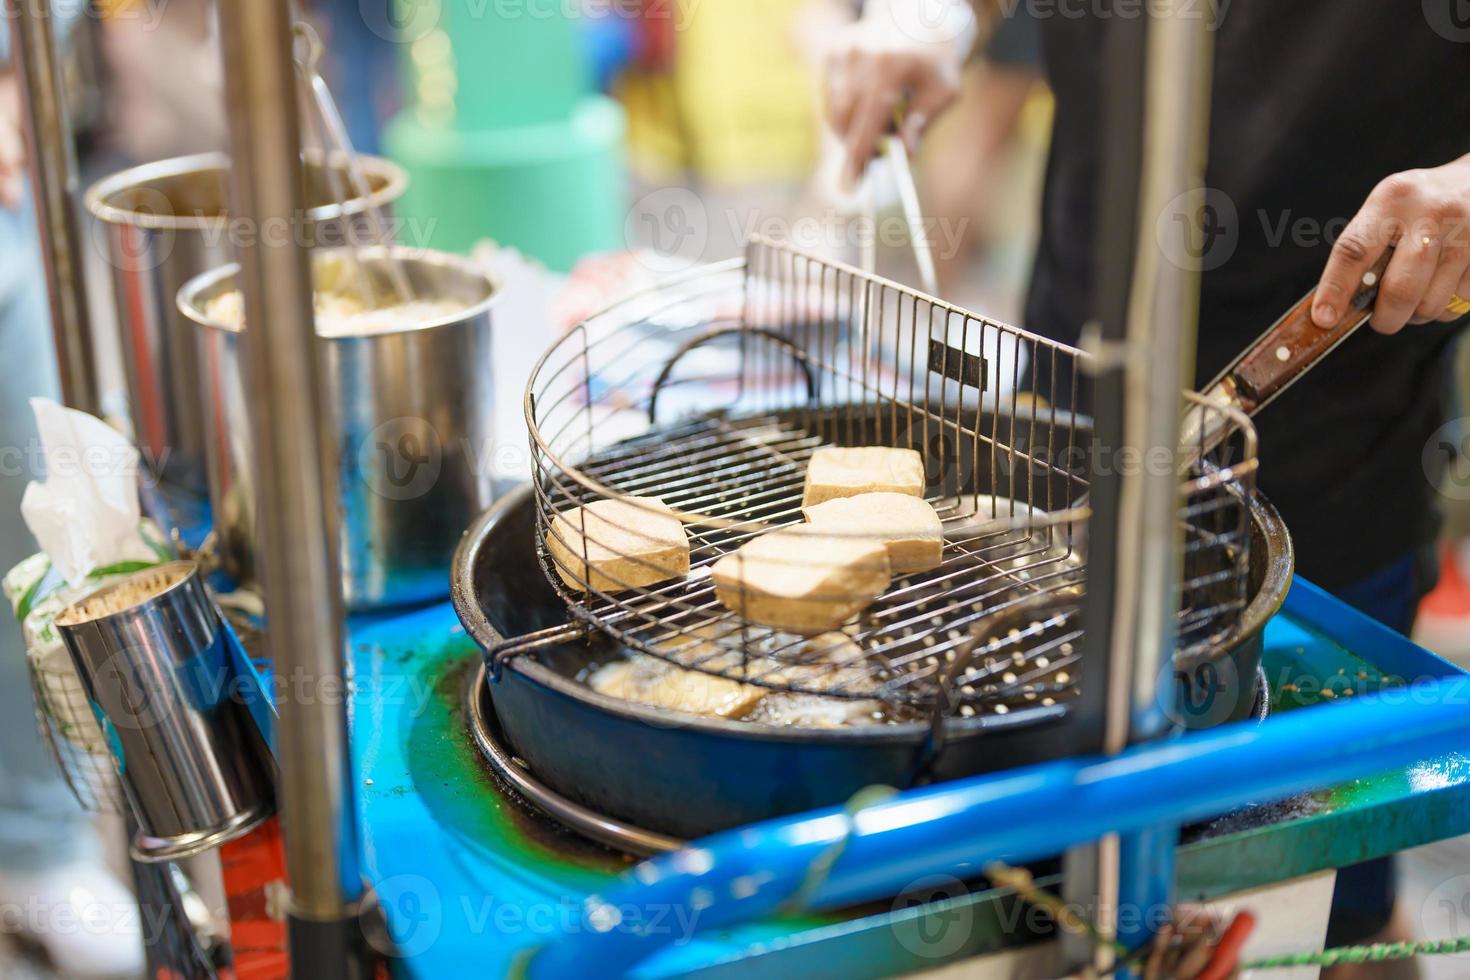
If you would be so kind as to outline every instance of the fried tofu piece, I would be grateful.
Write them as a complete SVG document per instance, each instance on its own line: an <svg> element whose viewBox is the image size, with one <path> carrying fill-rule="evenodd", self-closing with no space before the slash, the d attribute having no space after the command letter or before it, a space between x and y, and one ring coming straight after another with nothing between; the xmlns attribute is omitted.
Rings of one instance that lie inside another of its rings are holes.
<svg viewBox="0 0 1470 980"><path fill-rule="evenodd" d="M616 499L602 499L555 516L544 542L559 576L572 590L612 592L652 585L688 574L690 567L690 544L683 524L666 504L654 497L631 497Z"/></svg>
<svg viewBox="0 0 1470 980"><path fill-rule="evenodd" d="M769 689L740 679L758 679L774 685L794 684L809 689L831 688L854 694L876 693L880 683L863 662L863 650L846 634L835 631L800 640L783 633L768 633L755 641L749 654L720 646L701 629L671 639L658 648L674 662L638 653L599 668L586 681L594 690L620 699L708 716L793 727L830 728L853 724L871 724L881 719L882 703L872 698L850 698ZM756 652L767 647L778 649L795 663L774 659ZM711 676L707 670L720 670L732 677ZM702 670L680 664L697 664Z"/></svg>
<svg viewBox="0 0 1470 980"><path fill-rule="evenodd" d="M882 542L871 538L846 538L825 533L807 524L773 531L750 540L715 563L710 571L718 599L724 606L752 622L804 635L822 633L836 628L872 603L888 586L891 580L887 551Z"/></svg>
<svg viewBox="0 0 1470 980"><path fill-rule="evenodd" d="M920 497L884 491L829 500L803 508L803 514L811 525L847 535L871 536L885 544L893 574L930 570L941 563L944 542L942 522L933 507Z"/></svg>
<svg viewBox="0 0 1470 980"><path fill-rule="evenodd" d="M881 720L882 704L872 699L851 699L794 692L774 692L761 700L748 717L749 721L762 724L803 728L835 728L861 724L871 724Z"/></svg>
<svg viewBox="0 0 1470 980"><path fill-rule="evenodd" d="M922 456L915 450L884 447L822 447L815 451L807 467L803 493L803 508L829 500L873 492L890 492L923 497L926 481Z"/></svg>
<svg viewBox="0 0 1470 980"><path fill-rule="evenodd" d="M635 654L624 660L605 665L591 675L587 682L593 689L609 696L668 709L737 720L750 713L767 692L761 687L727 679L697 670L687 669L651 656Z"/></svg>
<svg viewBox="0 0 1470 980"><path fill-rule="evenodd" d="M825 689L851 694L869 694L878 692L881 683L865 660L862 648L845 633L834 631L821 634L806 641L796 651L797 664L782 664L770 679L797 686L799 691L769 691L749 716L749 720L767 724L809 728L831 728L854 724L870 724L881 717L882 704L876 699L827 696L813 692Z"/></svg>

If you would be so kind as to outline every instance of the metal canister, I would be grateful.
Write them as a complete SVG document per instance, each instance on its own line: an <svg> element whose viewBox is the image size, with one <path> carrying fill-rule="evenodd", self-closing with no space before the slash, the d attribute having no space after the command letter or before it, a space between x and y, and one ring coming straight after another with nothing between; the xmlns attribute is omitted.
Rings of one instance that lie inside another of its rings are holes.
<svg viewBox="0 0 1470 980"><path fill-rule="evenodd" d="M172 860L207 850L249 832L274 812L273 771L268 750L231 670L223 625L195 562L178 561L147 569L100 589L63 610L55 619L112 753L115 769L141 829L133 843L134 856L145 861Z"/></svg>
<svg viewBox="0 0 1470 980"><path fill-rule="evenodd" d="M300 234L307 244L340 245L346 242L350 222L366 222L364 200L356 197L345 204L332 202L325 170L319 160L307 160L308 201L313 203L299 229L248 229L237 227L228 214L228 157L221 153L206 153L154 162L118 172L95 183L85 193L86 206L97 221L93 224L94 243L110 265L124 356L134 437L154 473L171 483L202 494L206 488L205 440L192 325L179 313L174 300L181 286L194 276L234 259L233 243L259 235ZM362 163L374 192L371 201L382 209L398 198L406 186L406 177L400 167L382 158L362 157Z"/></svg>
<svg viewBox="0 0 1470 980"><path fill-rule="evenodd" d="M499 292L493 280L470 261L447 253L396 246L391 250L420 301L451 301L456 310L387 329L355 334L318 335L332 434L332 461L338 474L340 554L344 603L355 610L427 601L448 595L451 556L465 527L491 503L493 418L492 307ZM198 347L204 391L211 497L223 566L239 583L253 585L256 500L240 326L210 311L216 300L235 290L235 265L198 276L179 293L179 308L198 325ZM385 294L391 294L382 247L356 250L359 261ZM314 255L317 277L346 258L340 250L318 250Z"/></svg>

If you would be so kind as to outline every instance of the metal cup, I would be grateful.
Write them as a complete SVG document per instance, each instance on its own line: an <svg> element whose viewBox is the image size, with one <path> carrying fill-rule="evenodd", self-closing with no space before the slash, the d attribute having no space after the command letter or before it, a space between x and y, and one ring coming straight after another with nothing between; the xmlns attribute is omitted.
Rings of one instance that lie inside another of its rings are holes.
<svg viewBox="0 0 1470 980"><path fill-rule="evenodd" d="M134 856L143 861L173 860L207 850L247 833L274 812L273 772L268 749L232 679L222 623L194 562L178 561L151 568L100 589L62 611L55 619L113 755L114 766L140 827L133 844Z"/></svg>
<svg viewBox="0 0 1470 980"><path fill-rule="evenodd" d="M318 337L330 423L331 464L338 469L340 561L345 605L356 610L427 601L449 594L449 564L463 530L492 501L492 477L488 456L493 436L492 306L499 292L493 280L468 260L446 253L395 246L393 250L418 299L452 299L463 306L458 312L392 330L358 335ZM197 276L180 291L179 308L198 325L198 344L204 387L212 504L223 566L240 584L255 585L254 551L256 511L250 427L239 326L214 319L207 313L213 300L236 289L235 265ZM358 259L384 295L389 294L384 248L358 249ZM318 274L344 256L329 249L314 253Z"/></svg>
<svg viewBox="0 0 1470 980"><path fill-rule="evenodd" d="M157 161L116 173L89 187L84 200L94 218L94 241L111 267L127 380L134 435L155 474L175 485L203 494L206 489L205 438L192 325L179 313L174 300L180 287L192 277L234 259L233 242L290 230L236 228L228 215L228 157L220 152ZM366 222L364 200L356 197L345 204L333 203L320 157L307 160L306 171L309 208L300 231L307 244L344 245L351 222ZM408 181L399 166L380 158L360 158L380 210L401 196Z"/></svg>

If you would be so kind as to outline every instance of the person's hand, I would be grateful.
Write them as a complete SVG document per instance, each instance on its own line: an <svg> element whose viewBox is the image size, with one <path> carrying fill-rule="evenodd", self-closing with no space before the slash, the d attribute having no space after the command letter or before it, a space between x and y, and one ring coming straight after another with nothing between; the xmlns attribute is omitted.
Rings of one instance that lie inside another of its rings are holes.
<svg viewBox="0 0 1470 980"><path fill-rule="evenodd" d="M845 144L844 180L849 184L856 183L874 154L879 139L895 121L895 111L902 107L905 113L899 135L912 151L933 117L957 98L959 92L961 68L975 37L975 20L968 1L952 0L941 16L922 22L902 4L873 3L864 18L842 30L828 51L826 67L827 121Z"/></svg>
<svg viewBox="0 0 1470 980"><path fill-rule="evenodd" d="M1407 323L1456 320L1464 314L1447 310L1454 297L1470 297L1470 159L1469 155L1442 167L1397 173L1380 182L1336 241L1316 292L1312 319L1320 326L1331 326L1345 309L1364 274L1390 245L1396 249L1384 274L1370 323L1379 333L1395 333Z"/></svg>
<svg viewBox="0 0 1470 980"><path fill-rule="evenodd" d="M21 126L21 108L18 84L14 74L0 71L0 208L14 209L20 206L26 160L24 138Z"/></svg>

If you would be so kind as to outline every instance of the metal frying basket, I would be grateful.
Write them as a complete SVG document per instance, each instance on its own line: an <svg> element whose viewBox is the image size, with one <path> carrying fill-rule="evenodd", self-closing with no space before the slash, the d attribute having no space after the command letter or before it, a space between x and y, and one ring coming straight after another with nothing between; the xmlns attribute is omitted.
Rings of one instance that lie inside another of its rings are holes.
<svg viewBox="0 0 1470 980"><path fill-rule="evenodd" d="M1222 648L1245 608L1249 536L1246 506L1256 468L1254 431L1247 417L1189 394L1186 401L1219 417L1227 436L1216 448L1131 454L1092 445L1087 422L1072 413L1089 355L878 277L762 239L752 239L743 260L707 267L626 300L577 326L550 347L531 376L526 397L540 558L549 578L580 622L610 634L633 650L736 681L800 693L880 700L892 712L1005 712L1014 704L1070 698L1077 688L1080 626L1074 607L1086 584L1087 482L1099 466L1169 466L1181 476L1180 532L1185 550L1179 629L1180 660L1188 663ZM849 642L831 645L815 667L808 639L754 624L716 600L710 565L759 534L802 521L803 476L814 450L828 445L901 447L919 452L926 468L924 494L943 520L945 544L938 568L895 577L885 593L841 628ZM557 542L582 561L558 560L546 547L556 516L603 497L637 505L654 496L677 512L692 545L689 574L646 587L588 574L588 547L615 545L616 519L603 543L590 525L578 540ZM1044 608L1054 612L1011 626L999 637L983 635L1002 613ZM523 637L494 651L501 658L528 646Z"/></svg>

